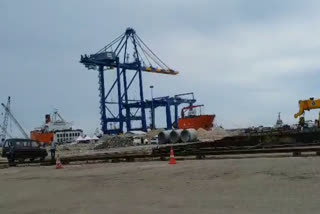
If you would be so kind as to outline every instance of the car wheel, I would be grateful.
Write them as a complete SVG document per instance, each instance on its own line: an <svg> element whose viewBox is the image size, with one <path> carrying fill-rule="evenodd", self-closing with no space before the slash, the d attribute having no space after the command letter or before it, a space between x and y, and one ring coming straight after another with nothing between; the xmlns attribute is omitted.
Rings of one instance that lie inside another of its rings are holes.
<svg viewBox="0 0 320 214"><path fill-rule="evenodd" d="M8 160L9 166L15 166L15 159L7 157L9 158L7 158Z"/></svg>

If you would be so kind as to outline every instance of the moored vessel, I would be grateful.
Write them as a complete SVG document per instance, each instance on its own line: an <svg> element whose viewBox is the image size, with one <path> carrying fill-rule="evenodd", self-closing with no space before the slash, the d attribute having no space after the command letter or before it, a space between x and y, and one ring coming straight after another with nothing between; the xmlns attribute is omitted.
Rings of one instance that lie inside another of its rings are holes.
<svg viewBox="0 0 320 214"><path fill-rule="evenodd" d="M40 127L30 132L30 138L33 140L39 141L40 143L51 144L53 141L60 144L61 143L68 143L73 141L78 137L83 135L83 131L80 129L73 129L72 124L73 123L65 121L62 117L58 112L59 111L53 111L55 112L51 115L49 114L45 115L45 123Z"/></svg>

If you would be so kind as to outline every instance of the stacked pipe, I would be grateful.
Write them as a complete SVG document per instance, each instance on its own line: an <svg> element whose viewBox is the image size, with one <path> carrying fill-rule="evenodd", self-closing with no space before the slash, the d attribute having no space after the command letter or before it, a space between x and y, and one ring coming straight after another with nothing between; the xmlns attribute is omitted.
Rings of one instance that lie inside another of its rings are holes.
<svg viewBox="0 0 320 214"><path fill-rule="evenodd" d="M170 141L170 143L174 143L173 144L181 142L181 132L184 130L178 129L176 130L172 130L169 137Z"/></svg>
<svg viewBox="0 0 320 214"><path fill-rule="evenodd" d="M172 130L166 130L168 131L163 131L158 134L158 140L159 144L165 144L169 143L169 138L171 131Z"/></svg>
<svg viewBox="0 0 320 214"><path fill-rule="evenodd" d="M186 143L188 142L192 142L196 141L198 137L197 135L197 131L194 129L184 129L181 133L181 138L182 142Z"/></svg>
<svg viewBox="0 0 320 214"><path fill-rule="evenodd" d="M181 130L183 129L178 129L176 130L171 130L163 131L158 134L158 138L159 144L164 144L171 143L173 144L182 142L186 143L188 142L192 142L197 140L197 131L194 129L187 129Z"/></svg>

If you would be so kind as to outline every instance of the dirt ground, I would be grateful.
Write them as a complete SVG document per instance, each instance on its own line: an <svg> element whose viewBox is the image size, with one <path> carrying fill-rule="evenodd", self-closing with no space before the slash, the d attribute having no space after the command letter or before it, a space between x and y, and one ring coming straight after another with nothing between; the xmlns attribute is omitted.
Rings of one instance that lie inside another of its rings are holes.
<svg viewBox="0 0 320 214"><path fill-rule="evenodd" d="M181 213L185 214L204 213L257 213L261 214L280 213L319 213L320 207L318 200L320 196L320 157L283 158L228 159L222 160L197 160L179 161L177 165L169 165L165 162L107 163L103 164L67 165L63 170L56 170L53 166L39 167L18 167L0 170L0 213L48 214L53 213L91 213L137 213L141 214L160 213Z"/></svg>

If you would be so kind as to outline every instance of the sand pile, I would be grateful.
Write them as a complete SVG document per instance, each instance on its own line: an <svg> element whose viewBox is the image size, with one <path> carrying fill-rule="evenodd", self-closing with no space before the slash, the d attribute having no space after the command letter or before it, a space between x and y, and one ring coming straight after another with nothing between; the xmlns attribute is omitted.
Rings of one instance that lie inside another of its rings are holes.
<svg viewBox="0 0 320 214"><path fill-rule="evenodd" d="M158 135L160 132L164 130L165 129L154 129L156 130L152 130L148 131L146 136L148 137L146 138L151 138Z"/></svg>
<svg viewBox="0 0 320 214"><path fill-rule="evenodd" d="M70 152L68 151L75 153L79 153L83 151L89 150L93 150L94 148L94 144L90 143L91 144L87 143L89 144L68 144L58 145L57 147L57 151ZM50 150L50 146L46 149Z"/></svg>
<svg viewBox="0 0 320 214"><path fill-rule="evenodd" d="M82 154L90 152L92 152L95 146L95 144L89 143L87 144L71 144L57 145L57 150L56 152L60 154L62 156L69 156ZM50 152L50 146L47 146L46 148L48 152L49 154Z"/></svg>
<svg viewBox="0 0 320 214"><path fill-rule="evenodd" d="M197 130L198 138L201 141L209 141L218 140L228 136L231 136L231 133L230 133L224 129L220 127L215 127L212 131L208 131L204 129L201 128Z"/></svg>
<svg viewBox="0 0 320 214"><path fill-rule="evenodd" d="M151 142L151 139L156 136L158 136L159 133L165 129L157 129L155 130L150 130L148 133L147 131L146 138L148 141L149 142Z"/></svg>
<svg viewBox="0 0 320 214"><path fill-rule="evenodd" d="M124 147L133 146L133 139L131 136L119 135L113 136L105 135L103 136L102 136L94 148L95 150L100 149L106 149L113 148Z"/></svg>

